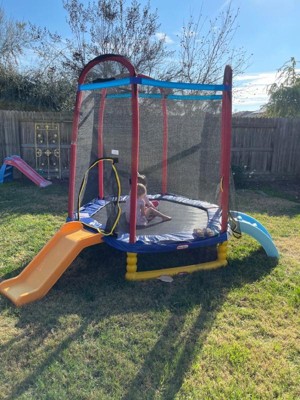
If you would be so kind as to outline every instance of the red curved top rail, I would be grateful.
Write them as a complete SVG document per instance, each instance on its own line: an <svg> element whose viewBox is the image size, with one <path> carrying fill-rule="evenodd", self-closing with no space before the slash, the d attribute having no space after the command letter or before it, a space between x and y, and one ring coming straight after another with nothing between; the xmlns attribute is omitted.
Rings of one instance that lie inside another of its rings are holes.
<svg viewBox="0 0 300 400"><path fill-rule="evenodd" d="M74 212L75 190L76 167L77 147L78 128L79 122L80 109L82 100L82 93L78 90L77 94L74 113L74 117L72 129L71 147L70 154L71 152L70 173L69 193L68 210L68 217L73 220ZM78 85L83 84L89 71L95 66L103 62L110 61L114 61L119 63L125 67L128 71L130 76L134 77L136 74L135 69L129 60L125 57L120 55L110 54L106 54L97 57L90 61L83 69L80 75L78 81Z"/></svg>
<svg viewBox="0 0 300 400"><path fill-rule="evenodd" d="M102 62L109 61L114 61L119 63L126 67L129 72L130 76L136 76L135 68L127 58L123 56L112 54L105 54L107 55L102 55L97 57L92 60L85 66L80 75L78 81L79 84L83 84L87 74L94 66Z"/></svg>

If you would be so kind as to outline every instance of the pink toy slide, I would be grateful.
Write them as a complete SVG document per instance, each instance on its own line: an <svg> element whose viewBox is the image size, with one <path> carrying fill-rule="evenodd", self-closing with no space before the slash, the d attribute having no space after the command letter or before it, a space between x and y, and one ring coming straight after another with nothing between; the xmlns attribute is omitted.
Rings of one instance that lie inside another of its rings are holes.
<svg viewBox="0 0 300 400"><path fill-rule="evenodd" d="M44 187L48 186L52 184L52 182L47 180L40 175L31 167L19 156L15 155L13 155L13 156L5 158L4 163L4 165L9 165L16 168L39 187Z"/></svg>

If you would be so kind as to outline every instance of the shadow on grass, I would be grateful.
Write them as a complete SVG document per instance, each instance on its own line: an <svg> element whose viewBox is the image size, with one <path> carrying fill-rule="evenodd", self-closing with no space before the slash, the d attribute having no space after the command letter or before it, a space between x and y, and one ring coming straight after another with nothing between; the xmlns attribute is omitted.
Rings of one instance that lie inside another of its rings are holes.
<svg viewBox="0 0 300 400"><path fill-rule="evenodd" d="M15 360L22 356L28 370L27 377L20 382L15 382L9 398L16 398L33 388L54 363L62 363L64 351L75 341L82 342L88 329L108 317L120 315L120 321L128 320L130 325L135 315L141 313L162 313L168 311L167 321L159 331L155 345L147 349L137 373L124 373L125 377L120 394L111 394L111 398L120 398L127 400L157 398L158 391L163 399L173 399L181 387L186 373L203 346L217 316L230 291L261 279L277 264L275 260L267 258L261 249L240 260L234 260L228 267L211 271L205 271L178 277L169 285L160 281L136 282L124 282L125 254L104 246L101 251L95 246L84 251L74 262L70 268L44 299L20 309L10 308L10 312L18 316L18 327L26 332L0 347L2 358ZM52 347L45 345L52 332L62 331L61 319L76 314L79 318L79 326L62 338L56 346ZM43 351L45 355L38 361L30 359L30 353ZM96 377L107 372L99 370L101 363L91 374ZM192 323L186 326L187 317L194 311L195 315ZM125 356L130 357L130 346L137 345L128 338L128 348ZM7 311L10 307L6 299ZM112 364L111 369L118 367Z"/></svg>
<svg viewBox="0 0 300 400"><path fill-rule="evenodd" d="M44 214L42 213L52 214L64 212L67 217L68 189L68 183L65 181L62 182L58 181L53 182L53 184L44 188L40 188L29 181L22 181L16 181L0 185L0 198L1 216L7 215L11 212L15 215L24 215L25 212L32 214Z"/></svg>
<svg viewBox="0 0 300 400"><path fill-rule="evenodd" d="M156 392L164 379L162 399L173 399L181 387L186 373L189 369L194 360L196 355L200 353L217 315L227 297L229 292L243 285L260 279L269 272L276 264L276 260L268 260L264 268L250 271L245 267L250 265L253 256L262 259L260 250L257 253L225 269L199 273L195 280L189 280L189 286L193 294L190 298L190 306L199 305L200 312L191 327L185 334L183 346L178 341L179 335L186 321L185 300L181 293L175 294L173 299L176 303L176 307L173 311L168 324L162 333L154 348L148 354L139 372L132 383L129 389L121 399L126 400L143 398L144 388L149 386L154 389L144 398L151 399L156 398ZM155 380L149 385L149 376L154 376ZM165 377L166 366L172 373ZM179 358L177 345L180 349Z"/></svg>
<svg viewBox="0 0 300 400"><path fill-rule="evenodd" d="M236 202L235 207L237 211L239 211L251 214L252 213L260 213L268 215L269 217L278 216L287 216L292 218L300 214L300 205L299 201L293 200L288 196L285 196L283 192L281 197L275 196L261 190L258 191L245 189L237 191Z"/></svg>

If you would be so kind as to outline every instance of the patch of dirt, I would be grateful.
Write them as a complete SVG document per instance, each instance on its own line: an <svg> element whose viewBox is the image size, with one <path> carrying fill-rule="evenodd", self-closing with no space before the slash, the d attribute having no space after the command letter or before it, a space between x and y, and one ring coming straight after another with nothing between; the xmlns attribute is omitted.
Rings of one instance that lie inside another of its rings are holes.
<svg viewBox="0 0 300 400"><path fill-rule="evenodd" d="M289 182L285 181L281 182L280 181L278 182L272 182L270 183L270 187L275 189L276 190L283 192L296 199L296 200L300 200L300 181L298 182Z"/></svg>
<svg viewBox="0 0 300 400"><path fill-rule="evenodd" d="M255 190L259 193L267 196L272 195L290 200L300 202L300 181L284 181L276 180L278 181L262 182L254 182L247 187L250 189Z"/></svg>

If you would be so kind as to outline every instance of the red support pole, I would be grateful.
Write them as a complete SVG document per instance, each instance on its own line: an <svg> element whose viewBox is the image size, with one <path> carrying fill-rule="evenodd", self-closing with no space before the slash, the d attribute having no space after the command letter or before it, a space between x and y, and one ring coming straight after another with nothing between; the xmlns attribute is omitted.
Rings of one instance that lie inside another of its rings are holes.
<svg viewBox="0 0 300 400"><path fill-rule="evenodd" d="M221 144L221 207L222 211L221 230L222 232L226 232L228 223L229 203L230 170L231 154L231 142L232 120L232 71L231 67L227 65L225 69L224 76L223 85L231 89L223 91L222 106L222 121Z"/></svg>
<svg viewBox="0 0 300 400"><path fill-rule="evenodd" d="M102 158L104 154L103 149L104 145L103 138L103 129L104 115L105 105L106 99L107 89L103 89L101 93L101 97L99 110L98 117L98 158ZM103 199L104 195L103 169L103 162L99 162L98 165L98 194L100 199Z"/></svg>
<svg viewBox="0 0 300 400"><path fill-rule="evenodd" d="M139 152L139 116L138 93L138 88L137 84L132 84L132 139L131 166L131 190L130 197L131 195L130 210L130 243L135 243L136 239L136 218L137 196L137 182L138 184L137 176L138 172Z"/></svg>

